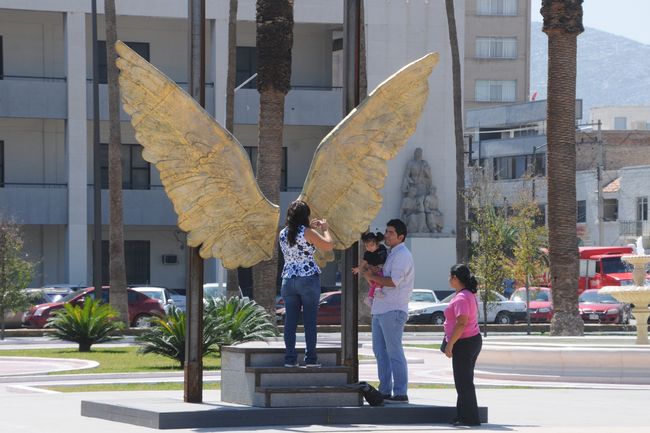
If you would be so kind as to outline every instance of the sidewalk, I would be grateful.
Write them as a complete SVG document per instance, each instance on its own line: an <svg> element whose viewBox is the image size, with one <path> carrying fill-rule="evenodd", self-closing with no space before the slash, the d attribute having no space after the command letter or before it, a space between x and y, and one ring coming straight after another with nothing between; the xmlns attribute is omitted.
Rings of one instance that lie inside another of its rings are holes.
<svg viewBox="0 0 650 433"><path fill-rule="evenodd" d="M605 433L636 433L646 431L650 423L648 412L650 405L650 392L621 390L616 391L561 389L478 389L479 404L488 405L490 423L482 426L480 431L502 431L540 433ZM129 398L154 399L164 397L182 399L182 392L169 392L159 392L40 394L0 394L0 405L2 412L0 419L0 431L15 433L32 433L41 431L51 433L142 433L155 431L147 428L79 416L81 399L115 399L124 398L126 393ZM288 432L326 433L339 432L384 432L389 433L439 431L453 431L459 429L446 425L346 425L342 426L303 426L258 428L179 430L166 430L172 433L177 432L260 431L265 433ZM454 389L415 389L410 392L412 404L427 403L432 404L453 405L456 397ZM219 391L204 392L204 402L219 400Z"/></svg>

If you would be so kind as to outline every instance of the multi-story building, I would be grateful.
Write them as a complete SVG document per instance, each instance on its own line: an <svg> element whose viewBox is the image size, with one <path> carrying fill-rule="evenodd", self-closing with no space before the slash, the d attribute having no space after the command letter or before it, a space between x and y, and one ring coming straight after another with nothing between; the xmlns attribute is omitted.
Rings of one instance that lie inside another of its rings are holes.
<svg viewBox="0 0 650 433"><path fill-rule="evenodd" d="M650 167L650 132L640 131L598 130L595 124L576 130L576 153L577 234L584 245L623 245L629 243L639 236L650 236L650 227L648 223L648 206ZM522 190L530 191L545 215L547 199L546 163L546 100L527 103L482 109L468 110L467 127L473 138L472 161L482 166L502 199L497 205L512 203L517 197L517 193ZM578 99L576 108L577 122L580 118L581 104Z"/></svg>
<svg viewBox="0 0 650 433"><path fill-rule="evenodd" d="M465 20L464 81L464 103L466 109L498 105L503 103L524 102L528 100L530 84L530 40L531 2L527 0L466 0Z"/></svg>
<svg viewBox="0 0 650 433"><path fill-rule="evenodd" d="M92 279L93 212L92 55L90 2L71 0L0 0L0 208L24 227L27 253L39 264L32 286L64 282L88 284ZM430 98L417 130L404 149L389 165L389 175L383 191L383 208L371 227L382 229L388 219L399 215L401 198L400 185L405 165L416 147L424 148L424 158L430 160L441 209L449 223L455 221L455 164L453 143L452 83L444 2L402 2L378 0L366 4L366 22L368 85L370 90L402 66L433 50L441 53L440 65L430 77ZM299 194L317 144L342 117L342 91L338 84L343 13L343 0L296 0L291 92L286 97L281 204L282 211ZM177 229L175 213L162 188L158 170L142 158L142 147L137 143L127 115L122 113L124 212L127 276L129 284L146 283L176 288L186 286L186 260L185 235ZM187 2L172 0L143 0L135 2L118 2L118 36L182 86L187 83ZM206 0L207 38L206 109L223 123L225 115L228 1ZM239 0L237 29L237 80L242 83L256 72L255 24L255 0ZM236 92L234 133L255 161L259 99L254 80ZM421 266L419 287L445 284L448 266L454 263L453 248L440 248L446 255L438 261L422 254L419 260L440 263L440 269ZM100 64L100 142L108 142L106 63ZM223 280L224 274L218 262L212 259L206 263L206 281ZM108 191L102 191L103 240L108 238ZM463 35L465 10L462 3L457 6L458 33ZM102 144L102 186L106 187L107 169L106 144ZM98 31L100 41L104 41L104 19L99 14ZM453 245L453 226L447 224L448 242ZM438 275L438 280L427 280L431 273ZM100 42L100 54L106 43Z"/></svg>

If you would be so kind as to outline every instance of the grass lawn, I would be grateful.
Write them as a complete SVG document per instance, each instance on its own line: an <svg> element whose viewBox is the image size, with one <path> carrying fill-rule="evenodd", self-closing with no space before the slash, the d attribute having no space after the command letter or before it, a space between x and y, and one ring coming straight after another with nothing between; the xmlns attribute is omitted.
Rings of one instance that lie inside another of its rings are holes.
<svg viewBox="0 0 650 433"><path fill-rule="evenodd" d="M63 386L40 386L37 388L66 393L78 392L131 391L182 391L184 386L182 382L167 382L165 383L134 383L122 384L118 383L114 384L95 384L85 385ZM204 382L203 387L204 390L216 390L220 389L220 382Z"/></svg>
<svg viewBox="0 0 650 433"><path fill-rule="evenodd" d="M440 348L440 344L406 344L403 346L408 347L426 348L429 349L438 349Z"/></svg>
<svg viewBox="0 0 650 433"><path fill-rule="evenodd" d="M0 350L0 356L13 356L59 358L71 358L95 361L99 363L98 367L90 369L74 370L55 372L49 374L78 374L101 373L122 373L168 371L182 371L178 362L168 358L153 354L142 355L137 353L137 347L125 347L103 348L99 347L84 353L72 348L67 348L8 350ZM205 370L218 370L221 366L221 358L216 355L210 355L203 358L203 366Z"/></svg>

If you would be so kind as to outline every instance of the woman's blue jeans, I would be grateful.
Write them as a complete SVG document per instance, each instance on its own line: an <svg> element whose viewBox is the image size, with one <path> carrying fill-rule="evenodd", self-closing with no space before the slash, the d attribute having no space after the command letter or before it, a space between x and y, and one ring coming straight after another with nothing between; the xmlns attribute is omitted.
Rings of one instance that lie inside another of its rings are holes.
<svg viewBox="0 0 650 433"><path fill-rule="evenodd" d="M286 278L282 279L281 295L284 299L285 307L285 314L284 337L286 351L285 356L285 364L297 364L296 341L296 331L299 317L302 312L306 346L305 359L305 364L313 364L317 362L316 346L317 340L317 319L321 290L319 274L310 276Z"/></svg>

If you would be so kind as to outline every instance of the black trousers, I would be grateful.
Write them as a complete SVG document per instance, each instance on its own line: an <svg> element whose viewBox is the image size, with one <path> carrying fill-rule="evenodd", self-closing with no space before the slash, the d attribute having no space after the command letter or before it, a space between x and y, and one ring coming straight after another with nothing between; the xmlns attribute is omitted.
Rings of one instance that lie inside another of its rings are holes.
<svg viewBox="0 0 650 433"><path fill-rule="evenodd" d="M479 424L480 422L478 407L474 383L474 370L475 364L482 347L482 339L480 333L471 337L457 340L453 347L452 358L453 371L455 386L457 393L457 419L468 424Z"/></svg>

